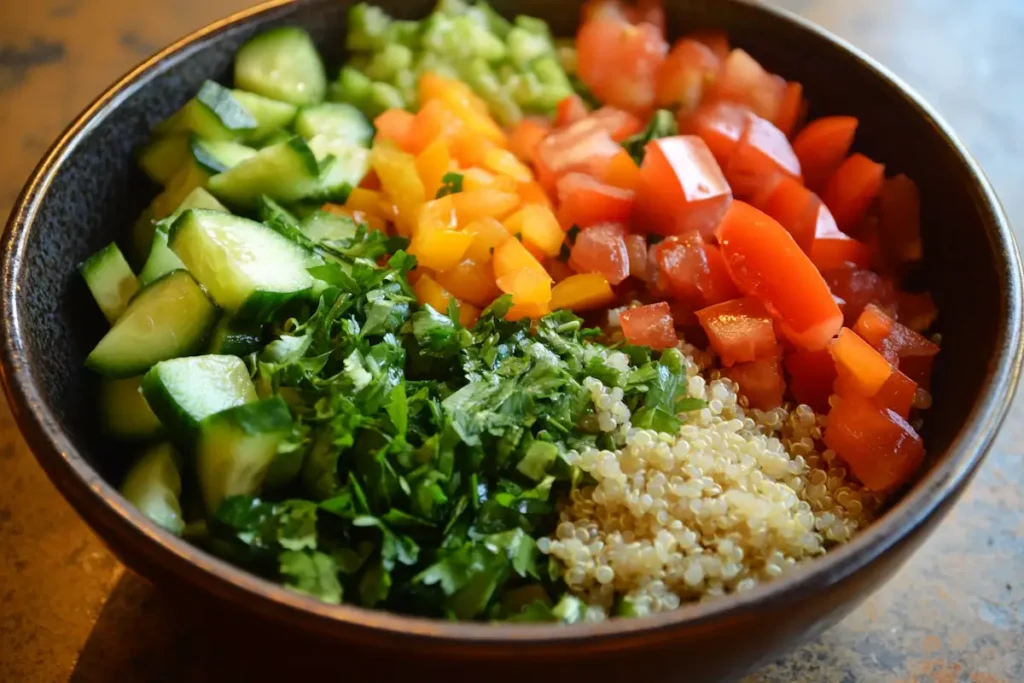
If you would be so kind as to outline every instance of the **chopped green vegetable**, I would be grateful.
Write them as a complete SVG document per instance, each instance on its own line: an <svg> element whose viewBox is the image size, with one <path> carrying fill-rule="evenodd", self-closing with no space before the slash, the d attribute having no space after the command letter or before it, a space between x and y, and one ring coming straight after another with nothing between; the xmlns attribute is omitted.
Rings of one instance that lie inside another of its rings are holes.
<svg viewBox="0 0 1024 683"><path fill-rule="evenodd" d="M442 185L436 194L436 198L440 198L455 193L463 192L463 182L464 178L462 174L455 172L448 172L442 176Z"/></svg>
<svg viewBox="0 0 1024 683"><path fill-rule="evenodd" d="M669 110L659 109L655 113L644 130L624 140L622 145L638 165L642 164L647 143L655 139L674 136L678 134L678 127L674 115Z"/></svg>

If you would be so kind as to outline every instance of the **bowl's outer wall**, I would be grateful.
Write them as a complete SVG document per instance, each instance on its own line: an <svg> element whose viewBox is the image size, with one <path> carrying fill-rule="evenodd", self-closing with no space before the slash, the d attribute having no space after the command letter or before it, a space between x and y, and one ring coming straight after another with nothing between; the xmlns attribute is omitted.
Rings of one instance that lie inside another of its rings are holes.
<svg viewBox="0 0 1024 683"><path fill-rule="evenodd" d="M169 59L153 80L123 97L114 111L93 123L90 131L66 159L43 198L26 243L16 298L27 363L38 380L43 402L50 406L82 455L111 483L117 484L129 457L125 447L103 441L95 429L94 378L83 369L83 360L105 327L74 267L109 240L125 241L133 220L157 191L134 166L133 153L147 138L150 128L186 101L207 77L228 83L234 51L254 32L282 22L304 26L313 34L334 72L342 57L346 2L317 0L277 8L187 48L188 59ZM675 37L692 28L722 28L772 70L803 83L812 104L811 116L834 113L855 114L861 121L856 148L917 180L923 194L926 257L922 283L933 292L939 306L943 349L934 379L935 403L927 418L926 441L931 453L943 453L963 427L984 383L1000 339L1004 300L1003 283L1013 277L983 226L995 222L969 169L943 135L897 87L870 73L859 60L821 37L743 3L696 1L668 3L669 32ZM896 569L941 517L941 511L872 564L801 601L771 605L736 616L643 641L647 646L671 649L672 657L650 658L653 666L683 662L695 680L713 680L747 670L751 665L839 619ZM146 575L171 581L204 582L202 570L167 564L122 523L99 529L118 555ZM491 4L508 16L521 13L546 17L559 35L572 35L580 2L496 1ZM378 4L397 16L422 17L434 3L430 0L378 0ZM321 616L304 622L328 633L360 639L368 634ZM252 597L206 576L206 586L240 603ZM301 624L304 613L276 610L256 602L252 607ZM599 646L610 655L646 636L638 634ZM103 527L110 518L86 511L86 503L71 499L93 525ZM61 484L57 466L41 458L51 477ZM489 654L528 654L518 649L489 649ZM597 644L572 646L582 655Z"/></svg>

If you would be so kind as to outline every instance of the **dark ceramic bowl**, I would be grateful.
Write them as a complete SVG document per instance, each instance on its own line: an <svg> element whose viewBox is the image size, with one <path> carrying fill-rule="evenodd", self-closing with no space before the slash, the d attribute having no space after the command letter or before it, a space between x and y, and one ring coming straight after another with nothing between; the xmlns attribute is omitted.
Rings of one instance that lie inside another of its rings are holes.
<svg viewBox="0 0 1024 683"><path fill-rule="evenodd" d="M861 118L857 147L917 181L923 193L926 283L938 302L943 346L934 381L934 406L927 416L925 439L931 458L919 481L878 522L847 545L777 581L747 593L647 618L568 627L459 624L423 620L347 606L327 606L248 574L163 532L128 505L115 490L124 466L116 445L105 443L96 431L93 411L94 379L82 367L85 355L99 337L103 326L74 266L109 240L125 236L132 220L156 192L131 159L152 126L185 102L205 78L228 79L234 51L254 32L284 23L309 28L334 68L341 62L347 2L338 0L269 3L217 23L171 46L126 75L84 112L45 156L18 201L3 239L3 379L18 424L47 474L86 521L130 567L158 582L186 588L289 628L374 647L394 647L425 662L489 659L503 662L489 670L512 671L517 663L549 661L531 671L581 673L580 658L601 671L651 672L656 680L674 671L693 681L734 677L836 622L887 580L940 522L972 477L1007 411L1021 364L1021 267L1011 231L988 182L956 136L915 94L871 60L802 20L757 4L732 0L668 1L670 34L697 28L722 28L770 69L805 84L813 114L848 113ZM561 36L574 32L579 2L495 1L498 11L544 16ZM411 18L425 15L434 0L377 0L387 11Z"/></svg>

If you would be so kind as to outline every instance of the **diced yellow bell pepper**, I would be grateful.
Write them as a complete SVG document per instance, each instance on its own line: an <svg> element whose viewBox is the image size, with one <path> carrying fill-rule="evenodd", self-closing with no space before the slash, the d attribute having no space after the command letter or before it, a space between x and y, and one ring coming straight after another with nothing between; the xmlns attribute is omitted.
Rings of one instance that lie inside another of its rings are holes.
<svg viewBox="0 0 1024 683"><path fill-rule="evenodd" d="M552 294L551 279L546 273L540 273L531 268L523 268L523 269L498 277L496 283L503 292L512 295L514 304L547 304L551 299Z"/></svg>
<svg viewBox="0 0 1024 683"><path fill-rule="evenodd" d="M492 257L495 277L499 278L523 269L532 269L542 274L550 280L550 276L539 261L517 239L513 238L505 241L496 248Z"/></svg>
<svg viewBox="0 0 1024 683"><path fill-rule="evenodd" d="M453 268L443 273L438 273L435 278L445 289L461 300L469 302L477 306L484 307L488 305L500 294L496 285L493 271L490 263L478 262L469 258L465 258Z"/></svg>
<svg viewBox="0 0 1024 683"><path fill-rule="evenodd" d="M583 273L572 275L553 286L550 304L552 310L565 309L576 311L581 311L604 307L611 303L614 299L614 293L605 276L599 273Z"/></svg>
<svg viewBox="0 0 1024 683"><path fill-rule="evenodd" d="M538 319L551 312L550 308L547 304L539 303L534 303L530 304L514 304L506 314L505 319L511 321L516 321L525 318Z"/></svg>
<svg viewBox="0 0 1024 683"><path fill-rule="evenodd" d="M474 236L456 230L427 228L418 230L411 240L408 251L416 257L419 264L438 272L444 272L460 263Z"/></svg>
<svg viewBox="0 0 1024 683"><path fill-rule="evenodd" d="M417 280L413 287L420 305L428 305L446 316L448 312L449 301L452 297L430 274L424 272ZM456 299L459 306L459 321L465 327L473 327L480 314L480 309L472 304Z"/></svg>
<svg viewBox="0 0 1024 683"><path fill-rule="evenodd" d="M554 207L553 206L550 198L541 185L535 181L525 183L521 183L517 185L517 191L523 204L536 204L550 208Z"/></svg>
<svg viewBox="0 0 1024 683"><path fill-rule="evenodd" d="M444 197L428 201L420 206L416 218L414 234L420 231L431 229L435 230L448 229L454 229L458 227L457 216L451 194Z"/></svg>
<svg viewBox="0 0 1024 683"><path fill-rule="evenodd" d="M563 243L565 235L556 217L550 209L534 204L530 204L523 207L504 221L505 228L510 235L520 234L527 247L533 247L543 255L554 256L558 254Z"/></svg>
<svg viewBox="0 0 1024 683"><path fill-rule="evenodd" d="M470 192L487 189L494 189L494 185L497 177L493 174L483 169L475 167L471 167L461 171L463 178L463 182L462 187L464 192Z"/></svg>
<svg viewBox="0 0 1024 683"><path fill-rule="evenodd" d="M466 253L467 257L479 262L490 263L495 248L511 237L502 223L492 218L483 218L468 225L465 229L465 233L473 235L473 240Z"/></svg>
<svg viewBox="0 0 1024 683"><path fill-rule="evenodd" d="M425 196L429 199L434 198L443 184L442 177L449 172L451 164L451 158L448 141L444 137L439 137L429 144L416 158L415 164L425 190Z"/></svg>
<svg viewBox="0 0 1024 683"><path fill-rule="evenodd" d="M525 165L509 150L495 147L487 150L484 155L483 164L485 168L498 174L510 177L521 184L533 180L533 174L529 167Z"/></svg>
<svg viewBox="0 0 1024 683"><path fill-rule="evenodd" d="M483 114L488 114L487 104L473 92L469 85L460 80L448 78L434 72L425 72L420 78L418 89L419 98L421 103L425 103L431 100L440 98L448 91L453 91L471 104L475 110Z"/></svg>
<svg viewBox="0 0 1024 683"><path fill-rule="evenodd" d="M382 189L398 209L396 224L399 234L410 235L420 206L426 201L424 185L417 172L414 157L400 149L391 141L383 141L374 144L371 153L371 164L380 180Z"/></svg>
<svg viewBox="0 0 1024 683"><path fill-rule="evenodd" d="M454 205L459 225L464 226L486 217L502 220L518 207L520 203L519 194L492 190L478 190L470 192L464 191L450 195Z"/></svg>
<svg viewBox="0 0 1024 683"><path fill-rule="evenodd" d="M451 111L459 117L468 129L502 147L507 147L507 137L499 125L490 117L485 103L473 93L465 83L442 77L429 72L420 77L419 90L421 104L434 100L442 102Z"/></svg>

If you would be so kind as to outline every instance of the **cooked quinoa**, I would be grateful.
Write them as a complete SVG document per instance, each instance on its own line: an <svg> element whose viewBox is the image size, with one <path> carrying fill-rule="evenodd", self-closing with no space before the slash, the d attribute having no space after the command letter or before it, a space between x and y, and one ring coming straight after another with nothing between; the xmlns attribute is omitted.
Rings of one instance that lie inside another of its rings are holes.
<svg viewBox="0 0 1024 683"><path fill-rule="evenodd" d="M706 400L707 407L691 413L676 435L633 428L619 389L609 390L594 379L587 380L602 431L612 432L618 449L570 452L567 459L593 478L593 483L575 489L560 511L560 521L552 537L539 539L538 547L564 564L569 590L588 604L587 619L600 620L624 605L634 614L671 610L683 603L745 590L788 572L801 561L823 554L831 546L845 541L872 521L884 499L851 481L836 454L818 446L826 418L806 406L782 407L766 412L748 408L733 382L705 369L705 355L686 346L689 396Z"/></svg>

